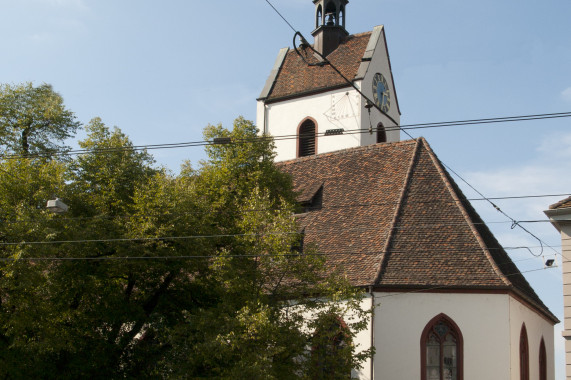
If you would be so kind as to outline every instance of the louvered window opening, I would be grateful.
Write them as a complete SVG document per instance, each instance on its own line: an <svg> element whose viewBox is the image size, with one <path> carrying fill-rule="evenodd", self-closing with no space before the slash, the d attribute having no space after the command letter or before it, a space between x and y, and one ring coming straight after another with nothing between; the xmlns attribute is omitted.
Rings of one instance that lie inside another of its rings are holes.
<svg viewBox="0 0 571 380"><path fill-rule="evenodd" d="M316 154L316 144L315 127L315 123L310 120L306 120L302 125L299 130L299 147L298 156L301 157L308 156Z"/></svg>

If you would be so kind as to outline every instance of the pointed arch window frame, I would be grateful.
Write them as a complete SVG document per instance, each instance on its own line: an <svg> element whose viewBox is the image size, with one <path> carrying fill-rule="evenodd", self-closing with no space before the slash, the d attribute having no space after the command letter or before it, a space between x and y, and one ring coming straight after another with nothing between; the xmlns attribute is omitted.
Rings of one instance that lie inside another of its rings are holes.
<svg viewBox="0 0 571 380"><path fill-rule="evenodd" d="M519 348L519 353L520 375L520 380L530 380L529 371L529 343L527 331L525 323L523 323L520 333Z"/></svg>
<svg viewBox="0 0 571 380"><path fill-rule="evenodd" d="M299 124L297 128L296 149L296 158L312 156L317 154L318 150L318 126L317 122L314 118L310 117L305 117ZM314 133L313 137L314 141L314 152L311 154L306 154L302 155L301 153L302 143L301 138L302 140L301 132L303 126L308 122L312 122L314 126Z"/></svg>
<svg viewBox="0 0 571 380"><path fill-rule="evenodd" d="M329 0L324 2L324 24L322 25L327 25L327 15L332 14L333 14L334 20L334 24L335 26L339 26L339 10L337 5L335 1L331 0ZM330 12L333 11L335 12Z"/></svg>
<svg viewBox="0 0 571 380"><path fill-rule="evenodd" d="M343 349L353 344L351 335L349 331L349 327L341 316L334 314L324 314L317 319L322 323L325 321L326 325L318 326L312 337L318 342L313 342L311 349L311 364L313 368L311 379L320 380L326 378L323 374L336 374L335 378L339 378L338 365L348 370L347 378L351 378L350 359L343 363L331 361L331 358L336 356L338 349ZM332 370L332 368L323 368L324 364L332 365L336 370ZM341 378L345 377L341 374Z"/></svg>
<svg viewBox="0 0 571 380"><path fill-rule="evenodd" d="M539 357L539 380L547 380L547 356L545 342L543 337L542 337L540 342Z"/></svg>
<svg viewBox="0 0 571 380"><path fill-rule="evenodd" d="M316 25L315 27L316 29L323 25L324 25L324 12L321 4L319 4L316 11Z"/></svg>
<svg viewBox="0 0 571 380"><path fill-rule="evenodd" d="M452 335L456 340L456 367L457 371L456 380L463 380L463 365L464 361L463 356L463 336L459 327L450 317L443 313L441 313L430 320L426 325L422 333L420 341L421 355L421 380L428 380L426 368L427 368L427 345L430 334L439 322L444 322L450 328L450 332L446 333ZM440 350L440 367L442 371L443 362L442 347L441 343ZM444 379L443 375L441 370L440 375L441 379Z"/></svg>
<svg viewBox="0 0 571 380"><path fill-rule="evenodd" d="M387 141L387 137L386 130L383 123L381 122L380 121L377 125L376 134L376 143L386 143Z"/></svg>

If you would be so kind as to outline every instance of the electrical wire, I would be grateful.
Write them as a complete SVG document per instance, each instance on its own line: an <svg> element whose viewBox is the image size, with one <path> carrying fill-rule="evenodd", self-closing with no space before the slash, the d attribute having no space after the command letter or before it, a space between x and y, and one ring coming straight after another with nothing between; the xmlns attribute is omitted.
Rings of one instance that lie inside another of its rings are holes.
<svg viewBox="0 0 571 380"><path fill-rule="evenodd" d="M294 34L293 44L295 51L304 62L309 66L322 66L326 65L331 68L346 82L351 86L366 100L368 105L375 108L384 115L385 113L378 105L364 94L353 82L343 75L341 71L324 56L306 41L303 35L299 31ZM487 200L495 209L506 217L512 221L512 229L519 227L525 232L534 238L542 245L541 250L538 256L543 255L543 246L544 242L538 237L527 229L519 224L519 222L512 218L486 197L446 164L442 162L443 165L483 198ZM442 123L446 125L454 125L461 123L462 125L474 123L502 122L515 120L518 118L506 117L491 119L470 120ZM298 36L300 37L302 44L299 46L303 49L309 49L313 51L313 54L320 57L321 61L313 64L308 62L298 49L295 43ZM559 113L548 116L546 114L538 115L529 115L524 119L529 120L541 119L551 117L569 117L571 114L567 113ZM427 124L416 124L413 128L423 128L434 127L435 125L429 123ZM399 125L393 127L398 128L412 139L417 140ZM530 250L528 251L533 255L536 255ZM556 249L551 248L554 252Z"/></svg>
<svg viewBox="0 0 571 380"><path fill-rule="evenodd" d="M286 23L295 33L296 31L296 30L291 24L274 6L269 0L265 0L273 9Z"/></svg>
<svg viewBox="0 0 571 380"><path fill-rule="evenodd" d="M433 286L423 289L416 289L404 292L394 292L390 294L386 294L375 297L377 298L386 298L400 296L417 293L423 293L443 289L448 289L455 288L454 286L446 285L441 286ZM529 273L552 269L557 268L553 266L551 267L546 267L528 270L516 273L506 274L502 274L506 277L521 275L525 273Z"/></svg>
<svg viewBox="0 0 571 380"><path fill-rule="evenodd" d="M512 200L535 198L564 197L571 196L571 192L561 194L542 194L479 198L465 198L458 201L422 200L415 200L416 204L428 205L431 204L455 205L469 201ZM147 216L151 216L155 217L164 215L136 214L128 215L104 215L73 217L66 217L59 215L47 220L49 222L72 221L103 219L120 219L143 218ZM381 202L353 203L347 204L333 204L324 206L304 207L307 211L352 208L360 208L375 207L395 204L391 201L383 201ZM180 214L170 212L163 214L173 217L182 216L191 214L196 215L202 215L215 212L215 209L210 210L190 211ZM27 219L9 220L0 218L0 222L7 224L32 223L37 221L37 219ZM246 213L263 212L270 212L275 210L271 208L266 208L262 209L246 209L241 211ZM520 220L519 223L550 223L551 221L547 219L542 219L538 220ZM510 221L487 221L483 223L473 223L476 224L494 224L513 223ZM418 195L433 195L433 193L415 193Z"/></svg>
<svg viewBox="0 0 571 380"><path fill-rule="evenodd" d="M75 244L84 243L103 243L122 242L153 241L203 239L247 237L255 237L289 235L320 235L329 233L331 230L323 230L313 229L309 232L291 231L268 232L256 233L215 234L204 235L166 236L123 238L89 239L65 240L50 240L30 241L8 242L0 242L0 247L31 245ZM417 224L410 226L394 226L386 230L386 234L392 231L398 231L403 236L415 235L420 231L427 229L432 229L445 227L464 226L469 225L465 222L457 222L453 223L433 223ZM378 228L367 226L357 226L349 228L345 228L343 232L358 233L373 231L378 231ZM483 223L470 223L473 225L487 225ZM538 246L541 247L546 244Z"/></svg>
<svg viewBox="0 0 571 380"><path fill-rule="evenodd" d="M457 125L480 124L518 121L535 120L565 117L571 117L571 113L553 113L551 114L543 114L479 119L463 120L446 122L413 124L393 127L404 131L410 138L415 139L404 130L408 129L431 128ZM62 153L63 154L106 153L141 150L162 149L208 145L216 144L212 141L195 141L195 142L164 144L109 148L105 148L78 150ZM485 200L491 203L493 207L509 219L512 224L512 228L519 227L536 239L540 242L543 254L543 241L524 227L520 225L521 221L517 221L509 216L493 203L490 198L487 198L449 167L443 163L448 169L482 197L480 200ZM197 236L189 237L150 238L132 239L114 239L80 240L72 242L109 242L151 240L167 240L179 239L198 238ZM324 63L331 67L348 83L353 86L356 91L381 112L384 112L363 93L332 64L325 57L321 56ZM73 241L52 241L50 242L30 242L8 243L0 243L0 245L45 244L54 244L69 243ZM299 35L303 42L305 39L270 2L265 0L287 24L296 33L294 37L294 48L295 46L295 37ZM33 155L24 156L12 155L3 155L3 159L28 158ZM284 136L277 136L276 139L297 138L297 135L286 135ZM368 133L369 131L365 129L363 130L348 131L348 133ZM244 139L240 141L234 141L230 143L239 143L254 139ZM310 46L309 46L314 52L321 55ZM266 137L255 138L256 140ZM556 252L552 247L548 246Z"/></svg>
<svg viewBox="0 0 571 380"><path fill-rule="evenodd" d="M4 257L0 258L0 262L35 261L106 261L129 260L175 260L198 259L234 258L289 257L327 257L358 256L379 256L386 255L387 251L360 252L347 251L343 252L324 252L302 253L276 254L278 255L264 254L241 254L199 255L175 255L153 256L88 256L84 257L74 256L40 257ZM473 253L478 254L482 253L482 249L472 249L464 250L447 248L449 249L437 249L439 253L451 254L458 253ZM508 261L494 262L498 265L502 265L538 259L537 257L518 260L512 260L508 256ZM405 254L411 252L408 250L391 249L390 254L401 253Z"/></svg>
<svg viewBox="0 0 571 380"><path fill-rule="evenodd" d="M237 139L222 143L211 140L194 141L188 142L142 145L136 145L125 147L99 148L91 149L81 149L65 151L57 151L24 155L12 154L6 154L0 155L0 160L12 160L42 158L91 154L107 154L123 152L141 151L198 147L216 145L236 145L256 142L271 139L278 141L289 140L298 138L297 134L275 136L261 136L253 138ZM571 117L571 112L559 113L491 118L466 120L462 121L428 123L404 125L390 126L385 127L385 131L400 130L406 133L411 139L416 140L413 136L408 134L407 130L430 128L435 128L455 126L485 124L507 122L515 122L533 120L543 120L556 118ZM355 129L343 131L343 135L360 134L370 134L369 129ZM330 137L326 132L315 133L317 137Z"/></svg>
<svg viewBox="0 0 571 380"><path fill-rule="evenodd" d="M517 221L506 213L501 209L493 202L488 198L487 198L479 191L472 185L456 172L449 166L444 163L441 164L446 167L448 171L452 173L468 186L480 196L491 204L493 208L510 220L512 223L512 229L518 227L538 241L542 247L541 248L541 252L536 256L541 256L543 253L543 245L544 245L556 252L556 250L545 243L537 236L531 232Z"/></svg>

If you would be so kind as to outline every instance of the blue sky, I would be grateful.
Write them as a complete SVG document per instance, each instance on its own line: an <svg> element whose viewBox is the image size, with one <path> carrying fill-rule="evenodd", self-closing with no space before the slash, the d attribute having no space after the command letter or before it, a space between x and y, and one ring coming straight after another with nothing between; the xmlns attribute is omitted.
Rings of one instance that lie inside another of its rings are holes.
<svg viewBox="0 0 571 380"><path fill-rule="evenodd" d="M254 120L256 101L280 47L291 46L293 33L263 0L225 1L143 0L0 0L0 44L4 52L0 61L0 83L50 82L83 124L99 115L107 125L120 127L138 145L202 140L202 128L210 123L229 125L239 115ZM347 7L347 28L352 34L366 31L384 23L403 124L571 111L571 24L568 20L571 10L570 0L482 0L475 2L452 0L353 0ZM488 197L539 194L571 193L571 118L527 122L441 128L412 131L414 136L424 135L440 158ZM506 219L483 201L474 204L504 246L537 245L532 237L506 223ZM562 320L562 307L560 269L526 273L529 281L555 314ZM273 4L309 39L313 24L313 6L311 0L273 0ZM498 201L497 205L516 220L545 220L542 211L559 198ZM152 152L159 163L176 171L183 160L190 159L195 165L204 156L200 147ZM549 223L533 223L524 225L559 251L560 238ZM525 251L509 251L523 272L543 267L542 262ZM563 379L561 323L556 330L557 367L558 379ZM469 198L477 196L460 183Z"/></svg>

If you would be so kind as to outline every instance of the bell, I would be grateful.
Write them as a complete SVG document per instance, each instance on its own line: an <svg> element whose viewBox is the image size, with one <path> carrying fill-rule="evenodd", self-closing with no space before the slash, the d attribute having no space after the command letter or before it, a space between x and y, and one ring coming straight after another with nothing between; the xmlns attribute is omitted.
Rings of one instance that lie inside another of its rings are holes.
<svg viewBox="0 0 571 380"><path fill-rule="evenodd" d="M331 13L327 14L328 19L327 20L326 25L329 26L334 26L335 24L335 17L334 13Z"/></svg>

